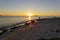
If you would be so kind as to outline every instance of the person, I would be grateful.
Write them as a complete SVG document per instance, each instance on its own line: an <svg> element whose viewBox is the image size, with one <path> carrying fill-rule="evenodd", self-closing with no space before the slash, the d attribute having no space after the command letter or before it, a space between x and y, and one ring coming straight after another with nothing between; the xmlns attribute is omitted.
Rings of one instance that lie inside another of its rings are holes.
<svg viewBox="0 0 60 40"><path fill-rule="evenodd" d="M40 17L39 16L37 20L36 18L36 21L40 21Z"/></svg>

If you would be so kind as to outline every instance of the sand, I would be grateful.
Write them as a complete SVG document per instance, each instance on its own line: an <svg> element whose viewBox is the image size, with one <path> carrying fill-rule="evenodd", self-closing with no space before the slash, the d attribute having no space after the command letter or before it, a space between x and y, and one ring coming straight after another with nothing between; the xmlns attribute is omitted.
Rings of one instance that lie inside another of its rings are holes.
<svg viewBox="0 0 60 40"><path fill-rule="evenodd" d="M54 19L50 18L50 19L41 20L36 22L35 23L30 25L25 28L24 27L16 29L12 32L8 32L0 36L0 40L39 40L41 38L47 39L56 38L60 38L60 18L56 18Z"/></svg>

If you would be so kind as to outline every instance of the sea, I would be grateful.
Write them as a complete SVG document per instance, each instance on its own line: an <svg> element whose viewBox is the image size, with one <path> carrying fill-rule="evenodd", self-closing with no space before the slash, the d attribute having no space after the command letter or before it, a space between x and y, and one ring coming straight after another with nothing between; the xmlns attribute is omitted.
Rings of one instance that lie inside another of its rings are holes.
<svg viewBox="0 0 60 40"><path fill-rule="evenodd" d="M20 23L26 21L30 20L29 19L29 17L17 16L0 16L0 27L9 26L13 24ZM32 19L37 19L39 17L32 17Z"/></svg>
<svg viewBox="0 0 60 40"><path fill-rule="evenodd" d="M29 19L28 15L27 17L25 16L0 16L0 27L4 27L12 25L18 23L25 22L23 21L28 21ZM33 19L38 19L38 16L34 17L30 17ZM40 17L43 18L48 18L46 17Z"/></svg>

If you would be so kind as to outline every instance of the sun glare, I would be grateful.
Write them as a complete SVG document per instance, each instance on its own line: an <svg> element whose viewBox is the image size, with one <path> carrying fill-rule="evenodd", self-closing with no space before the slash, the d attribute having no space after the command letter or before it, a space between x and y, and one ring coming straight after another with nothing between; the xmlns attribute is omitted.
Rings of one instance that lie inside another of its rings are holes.
<svg viewBox="0 0 60 40"><path fill-rule="evenodd" d="M32 19L30 15L29 18L30 21Z"/></svg>
<svg viewBox="0 0 60 40"><path fill-rule="evenodd" d="M33 16L32 13L28 13L28 16Z"/></svg>
<svg viewBox="0 0 60 40"><path fill-rule="evenodd" d="M29 20L31 20L33 15L31 14L33 13L28 13Z"/></svg>

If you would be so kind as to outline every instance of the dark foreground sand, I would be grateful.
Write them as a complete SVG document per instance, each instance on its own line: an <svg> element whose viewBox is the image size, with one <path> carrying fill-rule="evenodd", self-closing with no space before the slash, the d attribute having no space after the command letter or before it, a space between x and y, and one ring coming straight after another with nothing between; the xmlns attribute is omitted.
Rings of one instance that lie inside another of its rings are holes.
<svg viewBox="0 0 60 40"><path fill-rule="evenodd" d="M56 19L51 20L53 19L49 19L41 20L39 21L34 24L27 26L25 30L25 28L19 28L13 31L14 32L9 32L4 34L0 36L0 40L40 40L40 38L48 39L55 38L60 38L60 19L58 18L54 18Z"/></svg>

